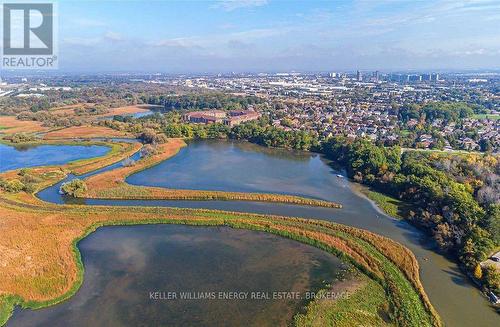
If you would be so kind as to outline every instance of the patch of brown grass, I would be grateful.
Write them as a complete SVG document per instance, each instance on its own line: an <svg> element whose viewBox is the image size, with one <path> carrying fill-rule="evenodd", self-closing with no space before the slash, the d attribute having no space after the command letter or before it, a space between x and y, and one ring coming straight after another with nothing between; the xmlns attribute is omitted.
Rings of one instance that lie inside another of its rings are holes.
<svg viewBox="0 0 500 327"><path fill-rule="evenodd" d="M0 133L8 134L21 133L28 133L43 132L49 130L49 128L42 126L41 122L31 121L25 121L19 120L14 116L0 116L0 127L2 127Z"/></svg>
<svg viewBox="0 0 500 327"><path fill-rule="evenodd" d="M75 109L82 109L91 108L97 105L93 103L79 103L77 104L64 106L50 109L49 112L59 116L73 117L75 118L84 119L88 122L96 121L98 119L106 117L111 117L115 115L129 115L137 113L146 112L149 110L157 108L161 108L161 106L150 105L146 104L136 105L123 106L114 108L108 108L107 110L108 112L97 115L81 116L76 115Z"/></svg>
<svg viewBox="0 0 500 327"><path fill-rule="evenodd" d="M137 113L146 112L151 108L153 108L156 106L144 105L129 105L131 106L126 106L114 108L110 108L108 113L96 116L97 117L107 117L117 115L128 115Z"/></svg>
<svg viewBox="0 0 500 327"><path fill-rule="evenodd" d="M71 127L65 128L59 130L51 131L45 134L43 139L60 139L83 138L102 138L125 137L133 137L133 135L129 133L112 129L107 127L101 126L75 126Z"/></svg>

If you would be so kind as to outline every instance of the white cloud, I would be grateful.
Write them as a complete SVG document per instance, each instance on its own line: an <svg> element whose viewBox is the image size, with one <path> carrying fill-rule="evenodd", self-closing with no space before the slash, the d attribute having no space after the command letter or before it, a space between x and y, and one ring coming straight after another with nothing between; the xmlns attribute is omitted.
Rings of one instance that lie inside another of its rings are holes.
<svg viewBox="0 0 500 327"><path fill-rule="evenodd" d="M94 46L98 44L102 39L99 37L90 38L78 37L69 37L63 39L63 42L68 45L81 46Z"/></svg>
<svg viewBox="0 0 500 327"><path fill-rule="evenodd" d="M203 39L196 37L181 37L179 38L163 39L149 43L149 45L156 47L174 47L191 48L200 47L200 41Z"/></svg>
<svg viewBox="0 0 500 327"><path fill-rule="evenodd" d="M62 40L65 45L75 46L94 47L105 43L109 43L109 41L124 41L124 38L119 34L115 32L109 31L99 36L91 37L67 37Z"/></svg>
<svg viewBox="0 0 500 327"><path fill-rule="evenodd" d="M216 8L220 8L226 11L232 11L237 9L246 8L251 8L263 6L268 4L268 0L221 0L216 3L213 7Z"/></svg>
<svg viewBox="0 0 500 327"><path fill-rule="evenodd" d="M77 18L70 21L80 27L104 27L108 25L105 22L98 20L86 18Z"/></svg>
<svg viewBox="0 0 500 327"><path fill-rule="evenodd" d="M239 42L246 43L252 40L271 38L289 33L294 30L290 27L279 27L275 28L260 28L237 32L215 34L211 35L203 36L179 37L178 38L162 39L148 43L149 45L157 47L173 47L196 48L194 47L203 48L216 48L222 45L225 45L229 42Z"/></svg>
<svg viewBox="0 0 500 327"><path fill-rule="evenodd" d="M245 31L231 33L229 36L233 38L237 38L246 40L249 39L260 39L265 38L282 35L291 32L293 28L287 27L283 27L279 28L267 28L253 29Z"/></svg>
<svg viewBox="0 0 500 327"><path fill-rule="evenodd" d="M109 31L104 34L104 38L105 38L112 41L123 41L123 38L121 34L111 31Z"/></svg>

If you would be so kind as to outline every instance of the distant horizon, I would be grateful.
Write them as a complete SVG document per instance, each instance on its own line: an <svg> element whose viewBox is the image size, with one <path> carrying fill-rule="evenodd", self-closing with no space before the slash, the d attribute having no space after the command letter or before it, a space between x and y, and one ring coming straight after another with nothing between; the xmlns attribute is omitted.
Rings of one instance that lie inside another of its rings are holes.
<svg viewBox="0 0 500 327"><path fill-rule="evenodd" d="M307 75L335 73L354 74L358 71L362 73L376 72L377 71L382 74L415 74L420 73L457 74L500 74L500 68L486 68L484 69L416 69L394 70L368 69L360 69L348 70L336 69L312 71L304 71L292 70L288 71L280 70L258 71L216 71L210 72L206 71L178 72L156 71L121 70L111 71L79 71L47 70L33 71L35 70L0 70L0 77L12 77L24 75L27 76L31 75L36 76L81 75L88 75L92 76L103 75L153 75L157 74L165 76L177 76L186 75L190 76L203 75L210 75L214 76L220 74L226 76L233 74L236 75L249 75L268 74L272 75L281 74L294 74L294 73Z"/></svg>

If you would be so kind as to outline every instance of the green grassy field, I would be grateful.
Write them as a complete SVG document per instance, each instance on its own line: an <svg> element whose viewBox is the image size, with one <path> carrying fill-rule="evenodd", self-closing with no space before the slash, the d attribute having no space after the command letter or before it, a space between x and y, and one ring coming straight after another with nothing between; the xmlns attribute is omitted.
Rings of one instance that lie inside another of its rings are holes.
<svg viewBox="0 0 500 327"><path fill-rule="evenodd" d="M363 326L395 326L390 320L389 305L386 298L384 290L380 285L372 280L365 278L361 278L359 282L361 284L358 289L346 292L346 296L341 296L337 299L317 299L308 304L305 313L296 315L294 320L296 327L312 327L333 326L340 327Z"/></svg>
<svg viewBox="0 0 500 327"><path fill-rule="evenodd" d="M490 114L476 114L472 116L474 117L472 118L479 119L485 119L496 120L500 119L500 115Z"/></svg>
<svg viewBox="0 0 500 327"><path fill-rule="evenodd" d="M365 189L361 192L366 195L370 200L374 201L377 206L384 212L388 215L395 218L399 219L403 219L405 211L405 206L403 202L395 198L386 195L379 192L367 189Z"/></svg>

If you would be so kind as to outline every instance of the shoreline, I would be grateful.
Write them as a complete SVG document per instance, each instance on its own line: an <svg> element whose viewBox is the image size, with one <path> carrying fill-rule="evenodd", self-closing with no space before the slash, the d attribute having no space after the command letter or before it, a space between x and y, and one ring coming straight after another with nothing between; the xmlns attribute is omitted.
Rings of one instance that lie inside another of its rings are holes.
<svg viewBox="0 0 500 327"><path fill-rule="evenodd" d="M370 189L366 186L362 184L355 182L349 180L351 189L355 194L361 197L370 203L375 210L380 214L385 216L390 219L398 221L403 220L407 220L404 218L397 218L384 211L376 202L377 201L373 200L366 195L363 191L363 189L369 190Z"/></svg>

